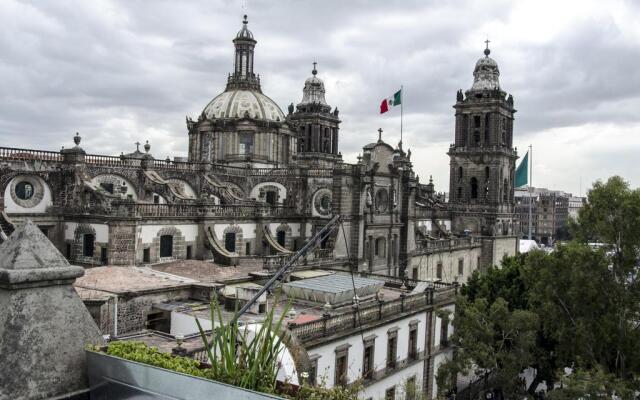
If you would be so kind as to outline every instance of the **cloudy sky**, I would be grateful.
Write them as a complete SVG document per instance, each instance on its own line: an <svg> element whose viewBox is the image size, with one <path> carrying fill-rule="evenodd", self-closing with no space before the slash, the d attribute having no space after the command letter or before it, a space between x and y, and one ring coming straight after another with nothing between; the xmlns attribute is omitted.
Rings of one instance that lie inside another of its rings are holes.
<svg viewBox="0 0 640 400"><path fill-rule="evenodd" d="M593 180L619 174L636 186L640 184L640 83L640 6L630 1L553 0L487 1L272 1L165 1L111 0L73 1L0 1L0 146L57 150L72 143L72 135L79 130L87 153L113 154L132 150L136 141L150 140L155 158L187 154L186 114L196 118L211 99L224 90L227 74L232 68L232 38L241 26L242 14L247 13L257 43L255 69L261 76L263 91L285 110L288 103L299 101L314 58L327 90L327 101L341 110L340 151L352 163L363 145L375 140L379 126L384 129L383 139L395 145L399 138L399 112L378 115L379 102L404 84L404 145L412 150L414 165L423 182L432 174L438 190L447 190L449 173L446 153L454 131L453 105L457 89L469 89L476 60L481 57L487 35L491 41L491 56L499 63L501 87L513 95L517 109L514 140L521 156L532 143L534 150L534 185L580 193L584 193Z"/></svg>

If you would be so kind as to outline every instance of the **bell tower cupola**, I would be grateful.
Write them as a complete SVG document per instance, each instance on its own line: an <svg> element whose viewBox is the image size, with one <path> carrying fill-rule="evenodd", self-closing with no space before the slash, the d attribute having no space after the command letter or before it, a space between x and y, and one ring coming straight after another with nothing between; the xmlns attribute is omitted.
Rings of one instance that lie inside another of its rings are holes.
<svg viewBox="0 0 640 400"><path fill-rule="evenodd" d="M253 34L248 28L248 20L247 15L244 15L243 24L241 29L237 34L233 41L235 48L234 68L233 73L229 75L227 86L227 91L231 89L247 89L261 92L259 75L254 74L254 49L257 42L254 38Z"/></svg>

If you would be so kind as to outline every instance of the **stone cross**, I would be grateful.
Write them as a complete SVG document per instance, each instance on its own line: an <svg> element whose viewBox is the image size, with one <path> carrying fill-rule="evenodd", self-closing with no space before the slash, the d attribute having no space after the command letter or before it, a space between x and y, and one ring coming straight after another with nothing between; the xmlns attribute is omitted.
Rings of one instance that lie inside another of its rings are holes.
<svg viewBox="0 0 640 400"><path fill-rule="evenodd" d="M382 128L379 128L378 130L379 136L378 141L382 141L381 138L382 132L383 132Z"/></svg>

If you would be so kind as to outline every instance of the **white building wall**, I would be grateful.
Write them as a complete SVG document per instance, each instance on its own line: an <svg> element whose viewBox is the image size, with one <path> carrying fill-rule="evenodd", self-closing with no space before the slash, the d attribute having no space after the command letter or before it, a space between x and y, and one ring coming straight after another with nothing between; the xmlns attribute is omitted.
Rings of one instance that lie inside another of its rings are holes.
<svg viewBox="0 0 640 400"><path fill-rule="evenodd" d="M180 231L184 237L186 241L196 241L198 234L198 225L194 224L186 224L184 225L144 225L140 227L140 238L143 243L151 243L153 239L157 237L159 231L164 228L170 227L174 227Z"/></svg>
<svg viewBox="0 0 640 400"><path fill-rule="evenodd" d="M388 330L397 327L397 360L405 360L408 356L408 342L411 321L418 321L417 346L418 352L424 351L425 339L425 332L427 328L426 312L410 315L404 318L362 332L362 336L358 330L354 330L353 334L345 338L315 347L307 350L310 355L318 355L317 366L317 382L325 381L328 387L333 387L335 383L335 376L336 348L346 344L350 345L348 353L348 381L352 382L361 377L362 373L364 349L363 336L366 338L376 334L374 354L374 370L384 369L386 365ZM395 380L392 375L380 381L381 385L385 387L392 386Z"/></svg>
<svg viewBox="0 0 640 400"><path fill-rule="evenodd" d="M245 224L237 224L233 225L242 228L243 239L254 239L256 236L256 223L247 223ZM216 224L213 228L217 238L221 240L224 236L224 230L232 224Z"/></svg>
<svg viewBox="0 0 640 400"><path fill-rule="evenodd" d="M64 239L67 240L74 240L75 238L74 234L76 229L77 229L78 223L72 222L66 222L64 225Z"/></svg>
<svg viewBox="0 0 640 400"><path fill-rule="evenodd" d="M405 395L406 381L415 376L416 386L417 391L421 391L422 387L424 364L424 359L412 365L397 372L383 379L365 387L359 397L363 399L367 399L371 398L375 400L384 400L386 391L390 387L395 386L396 399L404 399Z"/></svg>
<svg viewBox="0 0 640 400"><path fill-rule="evenodd" d="M287 224L291 229L291 235L294 237L299 237L300 235L300 224L298 223L287 223ZM268 226L269 229L271 234L275 237L277 233L277 228L283 223L277 222L275 223L270 223Z"/></svg>

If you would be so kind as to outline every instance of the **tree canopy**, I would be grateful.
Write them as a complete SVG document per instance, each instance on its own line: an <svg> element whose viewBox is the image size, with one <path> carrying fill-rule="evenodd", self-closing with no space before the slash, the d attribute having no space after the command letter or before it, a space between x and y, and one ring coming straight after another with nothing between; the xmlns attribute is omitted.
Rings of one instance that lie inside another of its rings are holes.
<svg viewBox="0 0 640 400"><path fill-rule="evenodd" d="M615 394L621 398L633 398L640 373L640 285L638 281L638 262L640 251L640 189L632 190L621 177L613 177L605 182L597 181L588 194L588 201L570 226L572 241L558 246L550 253L539 251L504 259L500 267L494 267L483 273L476 272L462 288L454 319L455 333L452 339L457 349L453 358L437 375L442 388L451 388L457 374L473 371L484 378L485 390L493 390L511 399L517 393L526 394L519 375L526 367L534 367L538 376L528 389L528 396L532 396L539 382L545 381L550 388L549 397L556 399L592 398Z"/></svg>

